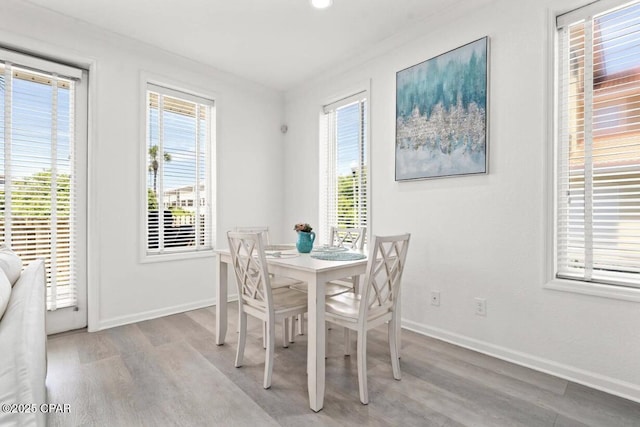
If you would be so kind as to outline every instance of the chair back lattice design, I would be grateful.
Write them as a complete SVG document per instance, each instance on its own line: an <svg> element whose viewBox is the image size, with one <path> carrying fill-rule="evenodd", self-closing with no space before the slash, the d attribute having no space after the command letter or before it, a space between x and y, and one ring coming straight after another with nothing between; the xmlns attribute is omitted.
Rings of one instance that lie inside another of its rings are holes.
<svg viewBox="0 0 640 427"><path fill-rule="evenodd" d="M271 286L264 251L263 236L261 232L251 233L229 232L227 234L232 259L232 263L236 277L236 282L239 296L242 302L254 307L264 309L270 309L272 303Z"/></svg>
<svg viewBox="0 0 640 427"><path fill-rule="evenodd" d="M263 241L264 245L271 245L270 241L269 228L268 226L236 226L234 231L242 233L261 233L263 237Z"/></svg>
<svg viewBox="0 0 640 427"><path fill-rule="evenodd" d="M332 246L345 247L352 249L363 249L366 236L366 227L348 228L340 228L331 226L330 243Z"/></svg>
<svg viewBox="0 0 640 427"><path fill-rule="evenodd" d="M359 314L361 321L377 312L383 314L396 309L402 276L404 268L410 237L409 233L401 235L393 236L374 236L372 245L369 251L369 259L367 267Z"/></svg>

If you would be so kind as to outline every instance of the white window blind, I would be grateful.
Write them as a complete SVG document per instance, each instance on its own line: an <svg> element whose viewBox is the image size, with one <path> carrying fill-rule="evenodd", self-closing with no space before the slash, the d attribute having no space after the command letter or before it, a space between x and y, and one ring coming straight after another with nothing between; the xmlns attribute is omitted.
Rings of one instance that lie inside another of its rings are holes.
<svg viewBox="0 0 640 427"><path fill-rule="evenodd" d="M25 56L0 49L0 150L0 241L19 255L25 265L38 258L44 258L47 272L47 308L51 310L77 306L76 245L78 236L78 185L75 167L75 110L76 85L80 84L82 71L71 67L29 57L29 66L19 63ZM34 64L44 69L33 68Z"/></svg>
<svg viewBox="0 0 640 427"><path fill-rule="evenodd" d="M147 107L146 166L148 177L146 185L147 239L145 252L149 255L182 252L192 252L212 249L213 235L211 172L212 137L211 126L214 101L201 97L148 83L147 90Z"/></svg>
<svg viewBox="0 0 640 427"><path fill-rule="evenodd" d="M369 174L367 162L367 92L362 92L324 107L321 119L320 152L320 235L322 243L329 243L330 226L343 227L367 227L368 219L368 178Z"/></svg>
<svg viewBox="0 0 640 427"><path fill-rule="evenodd" d="M560 278L635 287L640 287L640 2L625 3L603 0L558 17L558 105L556 233L556 275Z"/></svg>

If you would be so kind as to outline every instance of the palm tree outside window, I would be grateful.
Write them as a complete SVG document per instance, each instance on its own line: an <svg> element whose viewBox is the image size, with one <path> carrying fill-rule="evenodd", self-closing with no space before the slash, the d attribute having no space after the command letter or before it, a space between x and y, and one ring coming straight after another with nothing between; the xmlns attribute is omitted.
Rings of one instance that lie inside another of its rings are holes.
<svg viewBox="0 0 640 427"><path fill-rule="evenodd" d="M211 160L212 146L211 123L213 112L213 101L187 93L148 83L147 88L146 134L145 145L147 178L146 183L146 236L145 256L183 252L194 252L211 249L213 222L212 209ZM193 203L196 199L205 203Z"/></svg>

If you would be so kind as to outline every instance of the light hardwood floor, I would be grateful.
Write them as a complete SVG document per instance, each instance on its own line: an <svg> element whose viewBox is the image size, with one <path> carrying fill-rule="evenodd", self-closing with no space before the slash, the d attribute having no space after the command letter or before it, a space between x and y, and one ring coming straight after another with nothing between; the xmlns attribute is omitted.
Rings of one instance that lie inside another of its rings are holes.
<svg viewBox="0 0 640 427"><path fill-rule="evenodd" d="M260 324L250 318L244 366L238 369L233 366L237 339L236 329L237 305L230 302L227 343L219 347L214 343L215 307L202 309L94 333L74 332L51 336L48 341L48 371L47 384L50 403L71 404L71 413L49 415L49 425L57 426L313 426L373 425L380 426L640 426L640 404L636 403L430 338L404 331L401 363L402 381L395 381L392 376L385 329L369 332L368 362L370 403L366 406L359 403L355 347L350 358L342 355L342 329L336 328L329 332L325 408L317 414L309 410L306 386L306 336L299 336L289 348L276 347L272 387L268 391L262 388L264 361Z"/></svg>

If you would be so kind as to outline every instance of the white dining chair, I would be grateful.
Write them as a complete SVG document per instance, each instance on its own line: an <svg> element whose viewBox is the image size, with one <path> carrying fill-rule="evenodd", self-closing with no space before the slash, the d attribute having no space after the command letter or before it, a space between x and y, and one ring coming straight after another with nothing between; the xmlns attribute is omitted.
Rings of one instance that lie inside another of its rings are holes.
<svg viewBox="0 0 640 427"><path fill-rule="evenodd" d="M344 228L332 226L330 230L330 241L332 246L341 247L345 247L352 250L363 250L364 248L366 237L366 227ZM333 283L352 288L357 294L358 292L357 286L358 282L357 277L350 277L348 278L332 281Z"/></svg>
<svg viewBox="0 0 640 427"><path fill-rule="evenodd" d="M398 315L400 302L399 298L401 282L410 238L410 233L396 236L374 236L370 246L368 262L360 294L352 293L345 293L327 298L325 305L325 317L326 321L342 326L347 330L357 331L357 363L360 401L364 404L368 404L366 352L367 344L367 331L388 322L388 336L393 376L397 380L401 379L399 360L399 340L397 336L397 327L400 320Z"/></svg>
<svg viewBox="0 0 640 427"><path fill-rule="evenodd" d="M348 228L331 226L329 241L332 246L345 247L352 249L363 249L366 238L366 227L362 227Z"/></svg>
<svg viewBox="0 0 640 427"><path fill-rule="evenodd" d="M266 246L272 245L271 244L268 226L236 226L234 231L242 233L259 233L262 235L263 243ZM305 284L305 283L293 278L271 275L271 285L272 289L285 288L299 285L301 286ZM294 331L295 319L289 319L283 325L283 329L287 328L287 333L283 333L283 347L287 348L289 343L293 343L295 334ZM263 325L263 347L266 347L266 322Z"/></svg>
<svg viewBox="0 0 640 427"><path fill-rule="evenodd" d="M235 273L238 294L239 328L239 335L235 366L242 367L247 331L247 315L251 315L266 323L266 337L265 368L263 386L267 390L271 385L275 347L275 323L282 320L284 324L285 342L287 333L287 319L307 311L307 297L304 293L288 288L272 289L271 282L271 277L268 272L262 234L258 233L251 233L227 232L233 267Z"/></svg>

